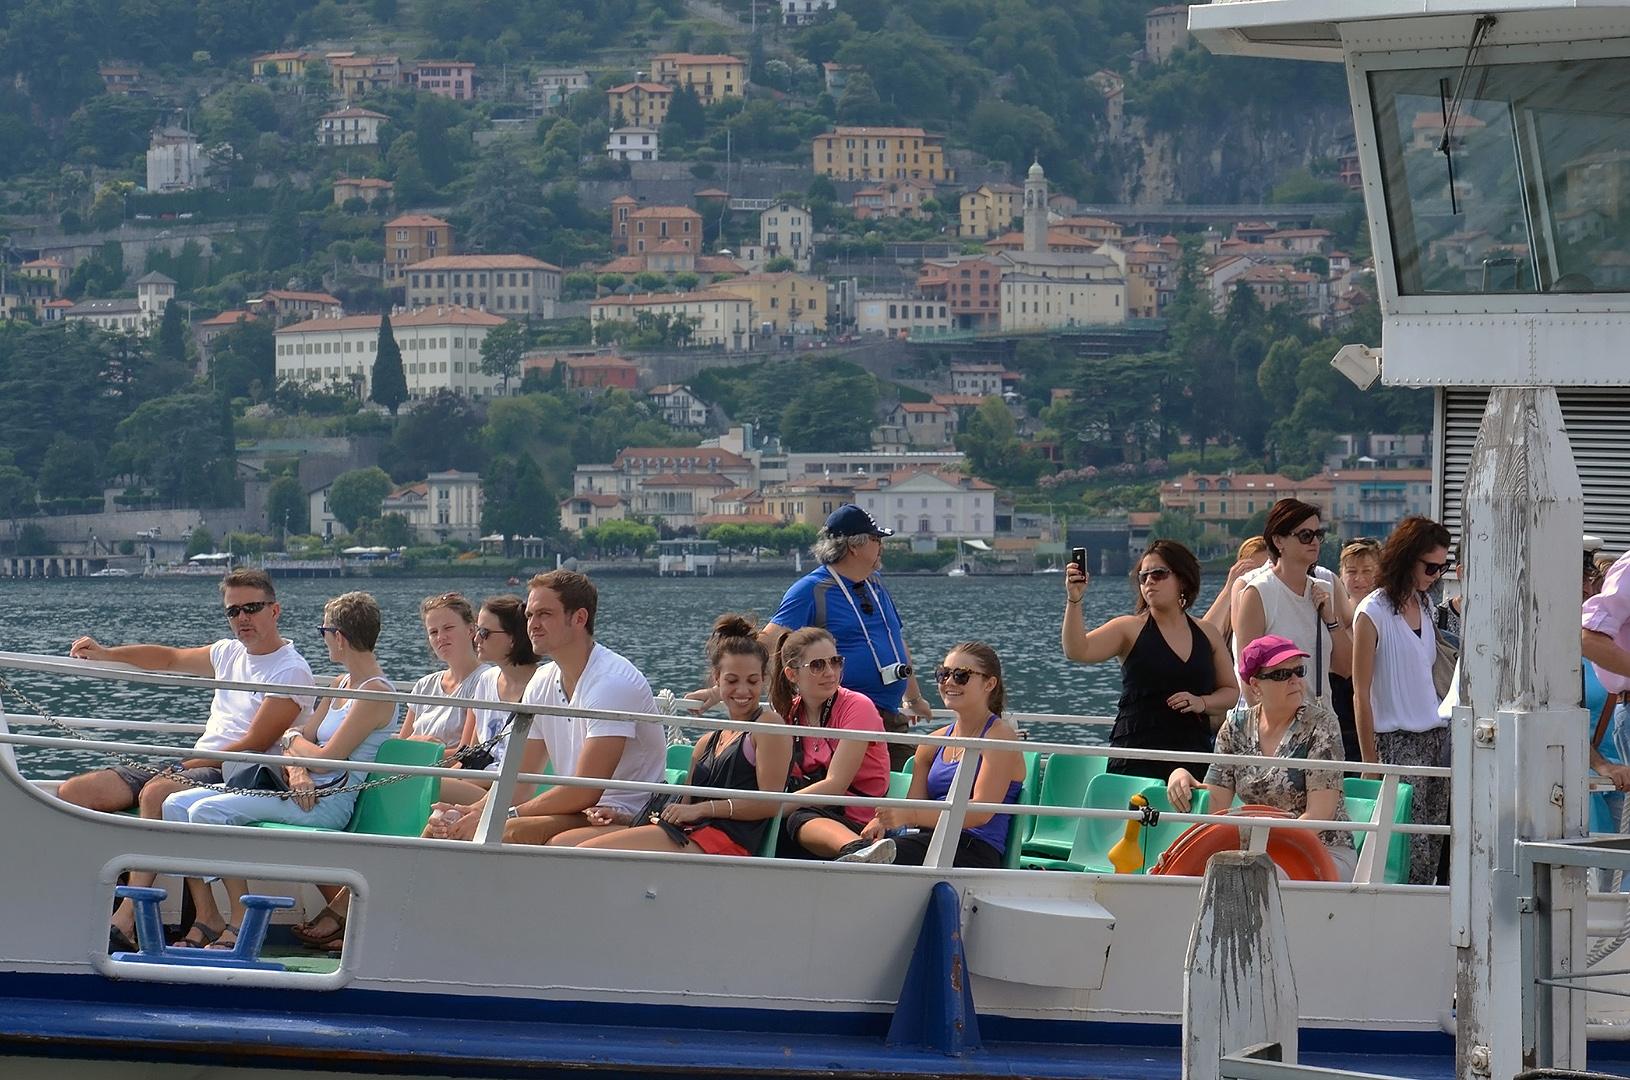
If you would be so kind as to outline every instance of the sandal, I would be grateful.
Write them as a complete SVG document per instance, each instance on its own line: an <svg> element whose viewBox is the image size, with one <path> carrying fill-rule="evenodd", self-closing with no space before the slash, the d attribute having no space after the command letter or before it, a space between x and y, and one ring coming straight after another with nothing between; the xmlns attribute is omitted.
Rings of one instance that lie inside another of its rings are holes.
<svg viewBox="0 0 1630 1080"><path fill-rule="evenodd" d="M138 952L138 946L131 938L118 928L110 926L109 935L109 952Z"/></svg>
<svg viewBox="0 0 1630 1080"><path fill-rule="evenodd" d="M336 947L334 943L343 939L346 927L346 917L329 906L324 907L315 917L306 923L290 927L291 934L304 946L316 949L328 949ZM325 920L333 924L334 929L318 933L318 928L324 924Z"/></svg>
<svg viewBox="0 0 1630 1080"><path fill-rule="evenodd" d="M200 922L194 922L185 936L174 943L173 947L202 949L215 947L214 943L218 940L225 929L232 929L228 925L221 930L215 930ZM199 939L194 938L195 933Z"/></svg>
<svg viewBox="0 0 1630 1080"><path fill-rule="evenodd" d="M230 951L236 948L239 928L230 923L226 923L221 931L217 932L206 947L213 950Z"/></svg>

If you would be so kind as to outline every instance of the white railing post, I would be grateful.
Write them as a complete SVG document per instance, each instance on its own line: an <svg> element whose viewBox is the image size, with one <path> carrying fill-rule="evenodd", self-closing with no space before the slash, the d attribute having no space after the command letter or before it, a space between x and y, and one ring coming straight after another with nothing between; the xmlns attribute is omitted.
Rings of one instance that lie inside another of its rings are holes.
<svg viewBox="0 0 1630 1080"><path fill-rule="evenodd" d="M967 807L980 760L980 751L975 747L966 747L954 775L946 800L946 808L941 814L923 864L941 869L950 868L953 864L967 812Z"/></svg>
<svg viewBox="0 0 1630 1080"><path fill-rule="evenodd" d="M1389 859L1400 779L1399 773L1387 773L1382 776L1380 793L1372 812L1371 823L1377 826L1365 842L1364 850L1360 853L1354 877L1355 883L1382 883Z"/></svg>
<svg viewBox="0 0 1630 1080"><path fill-rule="evenodd" d="M522 762L532 718L529 713L515 713L512 728L507 741L504 759L496 779L492 785L474 839L476 844L497 846L502 843L509 809Z"/></svg>

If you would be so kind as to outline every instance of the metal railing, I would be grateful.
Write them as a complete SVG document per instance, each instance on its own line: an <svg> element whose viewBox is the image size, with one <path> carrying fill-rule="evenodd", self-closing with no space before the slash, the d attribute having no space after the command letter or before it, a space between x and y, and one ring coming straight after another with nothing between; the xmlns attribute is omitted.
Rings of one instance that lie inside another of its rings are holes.
<svg viewBox="0 0 1630 1080"><path fill-rule="evenodd" d="M782 806L865 806L934 811L940 816L923 866L949 869L968 813L1144 821L1140 810L980 802L971 796L980 758L988 752L1016 752L1280 767L1295 759L1247 755L1187 753L1031 740L1013 741L937 734L820 728L819 738L961 748L964 752L945 800L780 792L763 794ZM518 714L499 770L478 775L492 782L474 840L483 845L502 844L507 811L522 784L743 799L742 789L521 772L531 715L668 724L700 731L727 730L774 736L790 734L786 724L737 721L687 713L640 713L511 702L460 699L464 707ZM1187 824L1218 823L1238 827L1251 849L1263 849L1273 829L1339 831L1374 834L1359 854L1354 884L1379 884L1394 834L1449 835L1450 826L1394 822L1399 779L1406 776L1450 776L1448 768L1332 761L1324 771L1379 775L1383 781L1370 821L1256 817L1164 811L1158 817ZM0 652L0 667L64 677L83 677L204 690L223 688L299 697L330 697L445 706L450 700L443 696L307 685L251 683L141 670L126 665ZM10 747L97 752L115 756L173 758L192 747L139 742L25 734L10 730L10 724L57 724L73 730L148 731L189 734L204 730L196 724L0 713L0 764L13 769ZM210 751L219 760L335 769L334 759L234 751ZM463 769L367 762L369 773L471 780L472 772ZM1073 722L1102 727L1111 718L1014 713L1010 721Z"/></svg>

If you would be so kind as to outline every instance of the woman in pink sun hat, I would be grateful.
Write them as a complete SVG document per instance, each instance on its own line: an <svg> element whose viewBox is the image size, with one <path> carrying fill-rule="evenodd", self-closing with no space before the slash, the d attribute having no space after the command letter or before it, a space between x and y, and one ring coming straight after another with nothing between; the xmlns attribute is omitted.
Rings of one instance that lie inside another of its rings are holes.
<svg viewBox="0 0 1630 1080"><path fill-rule="evenodd" d="M1244 803L1268 805L1309 820L1346 821L1341 770L1309 767L1313 761L1344 762L1340 729L1336 715L1309 695L1306 679L1308 653L1286 637L1266 634L1242 648L1238 675L1257 693L1257 703L1242 714L1231 714L1217 734L1215 753L1286 759L1282 765L1210 764L1204 779L1213 812L1231 805L1236 793ZM1356 865L1356 854L1351 832L1333 829L1318 834L1346 881L1351 879ZM1168 779L1168 797L1178 812L1187 812L1199 783L1188 769L1177 768Z"/></svg>

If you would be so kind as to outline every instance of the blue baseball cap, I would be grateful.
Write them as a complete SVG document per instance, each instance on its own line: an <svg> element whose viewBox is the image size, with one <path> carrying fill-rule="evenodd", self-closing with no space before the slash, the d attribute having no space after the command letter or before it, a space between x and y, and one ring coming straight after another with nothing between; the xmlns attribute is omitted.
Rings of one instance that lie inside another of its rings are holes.
<svg viewBox="0 0 1630 1080"><path fill-rule="evenodd" d="M894 534L894 530L880 527L869 513L854 504L845 504L832 513L826 520L824 528L832 536L854 536L869 535L879 537L886 537Z"/></svg>

